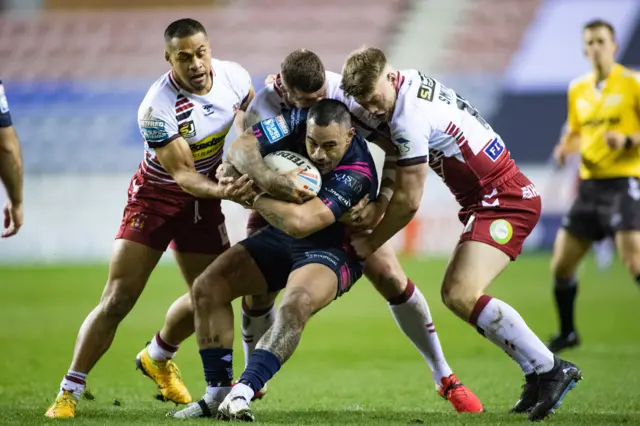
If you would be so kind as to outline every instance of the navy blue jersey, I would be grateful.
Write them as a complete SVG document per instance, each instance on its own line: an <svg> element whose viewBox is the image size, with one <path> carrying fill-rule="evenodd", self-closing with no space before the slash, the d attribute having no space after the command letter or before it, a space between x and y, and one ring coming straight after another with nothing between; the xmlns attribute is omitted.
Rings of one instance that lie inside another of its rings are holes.
<svg viewBox="0 0 640 426"><path fill-rule="evenodd" d="M360 135L356 134L353 138L344 156L335 169L322 177L323 182L318 196L331 211L336 219L336 223L308 237L315 242L334 246L345 242L346 228L343 224L337 222L339 218L367 195L371 201L375 200L378 190L378 178L374 161L366 142ZM261 150L263 156L279 150L289 150L307 157L305 142L307 113L309 109L291 109L276 117L264 120L253 126L253 130L260 144Z"/></svg>
<svg viewBox="0 0 640 426"><path fill-rule="evenodd" d="M8 102L5 94L4 87L0 79L0 127L8 127L12 125L11 117L10 115Z"/></svg>

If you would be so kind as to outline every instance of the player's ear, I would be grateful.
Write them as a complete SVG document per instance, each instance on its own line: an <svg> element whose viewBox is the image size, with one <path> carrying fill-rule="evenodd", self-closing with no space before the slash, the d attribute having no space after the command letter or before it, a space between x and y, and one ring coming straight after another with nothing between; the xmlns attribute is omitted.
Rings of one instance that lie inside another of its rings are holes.
<svg viewBox="0 0 640 426"><path fill-rule="evenodd" d="M165 59L166 61L170 63L171 63L171 60L169 52L165 50L165 55L164 53Z"/></svg>
<svg viewBox="0 0 640 426"><path fill-rule="evenodd" d="M355 128L351 127L348 132L348 135L347 144L349 144L354 136L355 136L356 132Z"/></svg>

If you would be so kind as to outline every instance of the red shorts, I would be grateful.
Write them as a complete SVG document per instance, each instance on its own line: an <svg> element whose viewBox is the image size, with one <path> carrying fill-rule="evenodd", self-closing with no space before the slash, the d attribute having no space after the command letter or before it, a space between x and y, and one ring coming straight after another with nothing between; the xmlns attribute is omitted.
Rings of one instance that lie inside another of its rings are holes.
<svg viewBox="0 0 640 426"><path fill-rule="evenodd" d="M459 240L459 244L464 241L477 241L493 246L504 252L513 260L520 254L525 240L537 224L541 213L541 199L535 187L525 175L518 173L513 178L502 184L476 204L463 208L459 213L459 219L465 226Z"/></svg>
<svg viewBox="0 0 640 426"><path fill-rule="evenodd" d="M155 249L165 251L169 244L173 250L186 253L211 254L220 254L230 246L220 200L214 199L198 199L181 191L165 189L156 185L141 182L141 178L134 175L122 221L115 239L124 239L136 242Z"/></svg>

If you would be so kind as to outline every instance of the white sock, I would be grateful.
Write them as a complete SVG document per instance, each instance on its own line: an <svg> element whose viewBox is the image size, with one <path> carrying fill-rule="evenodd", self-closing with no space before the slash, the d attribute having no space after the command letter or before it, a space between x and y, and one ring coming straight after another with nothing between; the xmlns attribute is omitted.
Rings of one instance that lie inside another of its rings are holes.
<svg viewBox="0 0 640 426"><path fill-rule="evenodd" d="M159 331L152 339L148 347L148 351L151 358L156 361L166 361L172 359L175 355L179 347L171 345L164 341L161 337Z"/></svg>
<svg viewBox="0 0 640 426"><path fill-rule="evenodd" d="M218 402L222 402L230 392L232 388L230 387L217 387L207 386L205 394L203 398L205 402L210 403L214 401Z"/></svg>
<svg viewBox="0 0 640 426"><path fill-rule="evenodd" d="M251 401L255 393L251 387L242 383L237 383L233 388L232 392L236 395L242 396L249 402Z"/></svg>
<svg viewBox="0 0 640 426"><path fill-rule="evenodd" d="M409 299L402 303L396 304L389 304L390 309L398 325L403 332L412 342L424 358L429 366L436 386L441 386L441 379L447 377L453 373L444 356L443 351L436 332L427 302L418 288L410 281L404 294L410 294Z"/></svg>
<svg viewBox="0 0 640 426"><path fill-rule="evenodd" d="M80 399L81 396L84 391L86 386L86 382L87 374L69 370L61 382L60 387L60 394L64 391L71 391L73 395L76 399Z"/></svg>
<svg viewBox="0 0 640 426"><path fill-rule="evenodd" d="M472 314L471 323L475 323L479 331L489 340L505 351L518 363L525 374L530 374L532 369L539 374L550 371L554 365L554 357L551 352L529 328L519 314L510 306L504 302L489 296L483 295L478 301ZM527 360L530 367L527 367ZM477 320L473 321L475 316Z"/></svg>
<svg viewBox="0 0 640 426"><path fill-rule="evenodd" d="M267 312L258 316L252 316L247 306L245 305L243 299L242 314L242 325L241 329L243 338L243 345L245 360L245 368L248 364L250 358L253 353L258 342L275 321L276 313L275 305Z"/></svg>

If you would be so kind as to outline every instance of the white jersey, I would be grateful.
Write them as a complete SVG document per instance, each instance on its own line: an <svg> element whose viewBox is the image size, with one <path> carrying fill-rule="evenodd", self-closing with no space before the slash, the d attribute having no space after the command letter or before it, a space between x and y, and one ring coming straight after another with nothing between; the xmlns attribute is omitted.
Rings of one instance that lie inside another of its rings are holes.
<svg viewBox="0 0 640 426"><path fill-rule="evenodd" d="M273 83L267 85L255 95L253 100L249 106L245 118L245 129L265 119L274 117L281 114L284 110L293 108L287 104L282 92L280 76L278 75ZM326 98L340 101L346 105L355 119L354 125L360 134L365 137L378 127L382 122L374 118L361 106L351 97L346 96L344 92L340 87L341 83L341 75L330 71L326 71L325 83L327 92Z"/></svg>
<svg viewBox="0 0 640 426"><path fill-rule="evenodd" d="M392 139L398 150L398 166L405 166L429 162L430 167L440 176L462 205L469 203L515 174L518 170L501 138L470 104L453 90L443 85L438 81L415 70L405 70L398 73L398 95L392 119L389 123Z"/></svg>
<svg viewBox="0 0 640 426"><path fill-rule="evenodd" d="M221 161L225 137L231 128L237 111L250 92L251 79L247 71L236 63L212 59L212 74L213 82L211 90L205 95L195 95L180 88L170 70L153 84L139 107L138 122L145 146L145 154L138 171L144 182L173 187L177 186L170 174L162 167L155 154L155 149L162 147L179 137L184 138L189 145L194 159L196 170L205 175L212 173Z"/></svg>

